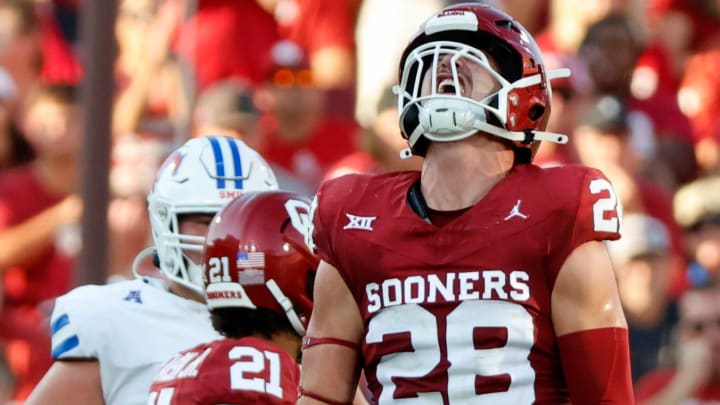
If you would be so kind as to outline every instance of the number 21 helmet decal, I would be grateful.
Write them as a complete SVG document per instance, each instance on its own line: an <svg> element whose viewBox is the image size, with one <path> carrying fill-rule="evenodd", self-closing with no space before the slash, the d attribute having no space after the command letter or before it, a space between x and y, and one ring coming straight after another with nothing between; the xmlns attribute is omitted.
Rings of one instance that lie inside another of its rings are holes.
<svg viewBox="0 0 720 405"><path fill-rule="evenodd" d="M203 258L207 302L210 309L228 307L265 308L286 316L297 333L303 337L312 311L312 291L315 273L319 259L308 247L306 243L310 229L310 200L296 193L283 191L245 193L237 198L217 214L211 225L207 236Z"/></svg>

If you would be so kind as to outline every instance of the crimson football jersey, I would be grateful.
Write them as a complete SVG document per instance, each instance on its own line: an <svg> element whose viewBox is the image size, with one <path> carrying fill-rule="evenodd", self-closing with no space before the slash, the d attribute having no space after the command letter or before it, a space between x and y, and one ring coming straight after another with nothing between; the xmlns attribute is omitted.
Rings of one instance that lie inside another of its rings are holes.
<svg viewBox="0 0 720 405"><path fill-rule="evenodd" d="M155 379L151 388L148 405L213 405L217 404L238 405L255 403L260 404L294 404L297 399L297 387L299 383L300 371L296 362L287 352L270 342L259 338L247 337L240 339L224 339L211 342L177 354L167 361Z"/></svg>
<svg viewBox="0 0 720 405"><path fill-rule="evenodd" d="M370 391L377 403L478 404L554 404L570 402L551 319L551 293L559 270L570 253L585 241L619 239L621 206L609 181L597 170L579 166L544 168L532 165L517 166L478 203L442 227L426 222L410 208L406 199L411 185L420 179L418 171L377 175L349 175L325 182L314 201L314 244L323 259L336 267L355 298L365 322L365 338L360 348Z"/></svg>

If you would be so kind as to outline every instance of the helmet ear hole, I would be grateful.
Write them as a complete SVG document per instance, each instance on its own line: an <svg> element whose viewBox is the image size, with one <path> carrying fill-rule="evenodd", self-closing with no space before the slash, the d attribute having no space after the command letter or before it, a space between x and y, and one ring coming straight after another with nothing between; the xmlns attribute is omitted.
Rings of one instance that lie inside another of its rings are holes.
<svg viewBox="0 0 720 405"><path fill-rule="evenodd" d="M495 22L496 27L497 26L503 28L510 31L514 31L514 32L518 33L521 31L514 25L512 20L499 20Z"/></svg>
<svg viewBox="0 0 720 405"><path fill-rule="evenodd" d="M529 110L528 114L529 118L533 121L537 120L543 116L545 112L545 107L541 105L537 104L533 106Z"/></svg>
<svg viewBox="0 0 720 405"><path fill-rule="evenodd" d="M419 108L415 105L411 105L407 110L403 116L401 124L402 128L403 135L408 139L412 133L419 124L420 126L419 113Z"/></svg>

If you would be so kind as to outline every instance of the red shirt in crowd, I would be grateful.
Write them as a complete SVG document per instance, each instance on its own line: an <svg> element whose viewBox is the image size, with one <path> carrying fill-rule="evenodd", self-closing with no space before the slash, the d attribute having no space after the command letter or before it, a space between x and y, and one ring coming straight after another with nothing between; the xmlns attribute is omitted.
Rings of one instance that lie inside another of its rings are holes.
<svg viewBox="0 0 720 405"><path fill-rule="evenodd" d="M331 47L341 47L353 50L355 46L354 33L354 20L353 5L351 1L341 0L296 0L284 8L280 8L276 13L281 35L301 46L309 55L321 49Z"/></svg>
<svg viewBox="0 0 720 405"><path fill-rule="evenodd" d="M74 259L59 251L54 245L50 244L25 265L5 269L2 274L3 304L0 314L0 339L11 369L18 379L16 399L22 400L42 377L51 364L50 349L50 338L46 316L42 312L38 304L64 293L70 289ZM52 194L40 184L34 173L31 165L27 165L0 173L0 229L6 229L24 222L44 210L60 202L65 196Z"/></svg>
<svg viewBox="0 0 720 405"><path fill-rule="evenodd" d="M255 0L204 0L198 3L198 9L191 19L179 27L175 43L175 50L182 57L190 61L195 71L198 85L200 90L221 79L232 77L244 79L256 84L263 82L267 77L272 66L270 51L278 39L277 25L273 16L258 5Z"/></svg>
<svg viewBox="0 0 720 405"><path fill-rule="evenodd" d="M636 386L635 393L636 401L640 403L647 400L657 394L669 384L675 374L675 370L669 369L664 369L651 372L646 375L639 380ZM706 405L717 404L720 400L720 384L715 383L702 386L694 393L693 397L688 399L680 405L684 404L701 405L708 404Z"/></svg>
<svg viewBox="0 0 720 405"><path fill-rule="evenodd" d="M4 309L14 306L27 305L35 306L43 301L65 293L70 289L73 259L59 251L54 245L50 244L28 263L24 266L8 269L3 273L4 295ZM5 229L20 224L61 201L65 196L51 193L42 186L34 173L31 165L27 165L0 174L0 229Z"/></svg>
<svg viewBox="0 0 720 405"><path fill-rule="evenodd" d="M332 165L347 155L355 151L356 136L358 132L358 125L353 121L339 119L325 118L320 121L310 135L305 139L291 143L281 138L277 131L274 118L268 116L263 121L265 129L265 143L263 151L263 156L270 161L281 166L290 172L306 185L313 190L317 187L327 171Z"/></svg>

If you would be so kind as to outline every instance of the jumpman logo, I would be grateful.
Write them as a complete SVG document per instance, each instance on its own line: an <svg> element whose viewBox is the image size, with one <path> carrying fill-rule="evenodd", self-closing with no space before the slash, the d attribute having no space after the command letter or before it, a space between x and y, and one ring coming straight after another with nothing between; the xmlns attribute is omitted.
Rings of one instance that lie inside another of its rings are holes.
<svg viewBox="0 0 720 405"><path fill-rule="evenodd" d="M504 221L508 221L510 219L514 217L519 217L523 219L527 219L528 217L527 215L522 213L520 210L520 206L522 202L523 201L519 199L514 206L508 215L504 218Z"/></svg>

